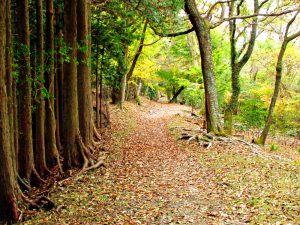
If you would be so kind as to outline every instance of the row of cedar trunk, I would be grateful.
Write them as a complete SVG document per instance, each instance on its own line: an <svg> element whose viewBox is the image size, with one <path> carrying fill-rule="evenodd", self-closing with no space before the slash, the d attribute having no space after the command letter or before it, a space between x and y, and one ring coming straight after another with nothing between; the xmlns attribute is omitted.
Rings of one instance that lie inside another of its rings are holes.
<svg viewBox="0 0 300 225"><path fill-rule="evenodd" d="M18 204L23 188L41 184L48 175L53 167L60 164L60 158L63 158L63 169L66 170L72 167L86 165L92 162L89 151L93 145L94 125L92 115L90 72L88 63L91 50L79 50L83 49L90 49L90 42L88 37L90 32L89 5L88 0L65 0L63 13L54 8L54 0L33 0L36 18L34 23L29 23L29 0L2 0L0 6L0 158L0 223L19 221L19 213ZM35 47L35 54L30 53L33 48L29 43L32 36L36 36ZM60 55L57 50L61 48L61 43L67 51L64 56ZM55 42L54 38L61 36L65 42ZM44 8L47 14L44 16ZM12 74L18 74L17 78ZM12 48L15 41L16 46ZM58 25L63 23L63 27Z"/></svg>

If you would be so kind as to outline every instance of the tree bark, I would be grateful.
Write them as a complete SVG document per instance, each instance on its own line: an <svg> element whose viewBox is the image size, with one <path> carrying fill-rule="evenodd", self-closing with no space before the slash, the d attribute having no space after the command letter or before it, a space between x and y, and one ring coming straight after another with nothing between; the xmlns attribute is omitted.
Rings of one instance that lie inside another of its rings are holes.
<svg viewBox="0 0 300 225"><path fill-rule="evenodd" d="M6 68L5 70L6 46L6 20L5 22L7 6L6 8L6 2L10 8L10 2L6 1L2 1L0 5L0 163L0 221L4 223L8 222L9 223L18 221L18 211L16 195L16 183L13 162L13 154L11 146L11 140L12 138L10 130L10 120L8 112L8 99L6 89L5 80Z"/></svg>
<svg viewBox="0 0 300 225"><path fill-rule="evenodd" d="M12 66L13 64L12 39L12 35L11 26L12 23L11 18L11 3L10 1L6 1L6 22L5 20L6 26L6 53L5 57L6 57L5 61L6 67L6 84L7 92L8 106L9 122L10 126L11 144L12 154L15 177L17 174L16 146L17 147L15 136L16 136L15 123L16 123L14 115L15 105L16 104L14 96L16 94L14 93L15 89L14 87L16 82L13 76Z"/></svg>
<svg viewBox="0 0 300 225"><path fill-rule="evenodd" d="M89 36L89 6L90 2L86 0L77 0L77 40L80 47L77 54L78 62L77 72L78 84L78 95L79 117L79 123L80 133L85 144L88 145L92 142L93 134L92 104L91 97L91 84L89 64L90 56L90 43L88 38Z"/></svg>
<svg viewBox="0 0 300 225"><path fill-rule="evenodd" d="M43 83L44 75L43 77L44 69L44 40L43 35L44 37L43 26L43 5L42 0L36 0L36 9L37 19L36 17L37 25L37 59L36 74L38 83L37 86L37 97L36 104L37 102L36 121L36 145L35 150L36 167L37 171L42 177L45 176L48 171L46 164L45 151L45 134L44 130L45 120L45 109L44 98L42 94L42 90L44 87Z"/></svg>
<svg viewBox="0 0 300 225"><path fill-rule="evenodd" d="M63 136L64 144L63 148L64 158L64 167L69 168L73 166L80 166L80 155L76 141L76 137L78 133L79 128L78 117L78 108L77 85L77 68L76 64L77 58L77 13L76 14L77 6L77 0L64 0L64 37L66 46L69 48L69 60L64 62L64 73L63 82L64 86L63 90L63 119L64 123L63 130Z"/></svg>
<svg viewBox="0 0 300 225"><path fill-rule="evenodd" d="M185 9L194 28L196 33L199 44L200 50L201 60L201 64L204 82L205 94L206 115L207 131L217 134L223 134L223 131L219 112L218 99L217 97L216 82L212 54L212 47L211 43L209 21L205 18L201 17L200 13L198 12L197 7L195 0L185 0Z"/></svg>
<svg viewBox="0 0 300 225"><path fill-rule="evenodd" d="M96 104L96 126L98 129L100 124L99 111L99 76L98 78L99 72L98 73L99 69L99 52L98 54L99 50L99 46L97 43L96 48L97 48L96 51L97 52L96 55L96 67L95 71L96 81L96 92L95 96Z"/></svg>
<svg viewBox="0 0 300 225"><path fill-rule="evenodd" d="M30 180L33 170L34 166L33 153L32 130L31 96L30 54L29 19L28 4L28 0L16 0L16 9L18 41L20 46L18 54L19 56L18 61L20 82L18 84L18 89L20 93L18 103L18 111L23 113L19 113L19 145L21 148L18 154L18 168L20 177L27 180L30 185Z"/></svg>
<svg viewBox="0 0 300 225"><path fill-rule="evenodd" d="M63 57L61 53L60 52L61 47L62 49L63 36L62 25L63 15L60 8L56 7L55 15L56 27L55 25L56 31L55 30L57 38L58 36L58 40L56 43L56 55L55 76L55 85L56 83L55 92L55 104L56 110L55 108L56 116L56 137L57 147L60 151L62 149L62 145L63 139L61 134L63 127L63 99L62 95L63 85Z"/></svg>
<svg viewBox="0 0 300 225"><path fill-rule="evenodd" d="M56 135L55 133L56 127L54 101L54 42L54 15L53 0L46 0L46 32L45 51L47 52L47 56L46 63L47 67L45 71L45 86L48 91L49 95L45 102L46 113L45 128L45 138L46 156L47 162L50 167L54 166L57 160L58 156L58 150L56 144Z"/></svg>

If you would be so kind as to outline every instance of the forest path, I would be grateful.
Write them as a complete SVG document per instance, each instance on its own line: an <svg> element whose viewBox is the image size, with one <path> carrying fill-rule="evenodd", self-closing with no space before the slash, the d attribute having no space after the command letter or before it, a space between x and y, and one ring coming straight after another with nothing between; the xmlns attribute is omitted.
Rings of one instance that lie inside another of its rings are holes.
<svg viewBox="0 0 300 225"><path fill-rule="evenodd" d="M205 149L195 142L177 141L176 136L176 131L169 129L176 126L188 126L192 128L194 124L185 120L192 120L188 115L190 108L182 105L158 103L143 99L143 106L138 106L133 103L126 103L124 111L112 106L111 113L112 128L104 131L103 135L108 137L105 141L105 147L109 152L105 171L101 170L92 170L78 177L76 181L72 178L56 185L50 197L58 206L55 210L48 212L38 212L31 220L27 220L24 224L116 224L120 225L147 224L191 224L195 225L208 224L233 224L237 225L248 224L300 224L300 167L289 162L280 161L271 157L265 158L254 154L244 146L224 145L215 144L209 149Z"/></svg>
<svg viewBox="0 0 300 225"><path fill-rule="evenodd" d="M198 160L193 156L182 150L174 138L170 136L167 125L170 119L175 115L179 113L184 114L187 107L175 105L169 105L157 103L152 103L149 110L137 111L135 128L127 136L122 147L122 155L119 161L116 162L113 169L115 173L114 182L110 188L115 189L114 192L118 194L119 202L126 202L119 206L119 210L115 210L115 217L128 217L129 223L154 224L168 224L172 223L189 224L207 224L201 209L208 204L207 197L203 196L203 189L207 187L203 171L199 166Z"/></svg>

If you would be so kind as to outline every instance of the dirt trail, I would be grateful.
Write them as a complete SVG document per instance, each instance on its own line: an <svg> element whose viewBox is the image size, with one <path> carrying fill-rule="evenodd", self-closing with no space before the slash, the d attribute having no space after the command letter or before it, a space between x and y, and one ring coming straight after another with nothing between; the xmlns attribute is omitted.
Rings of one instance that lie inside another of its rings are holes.
<svg viewBox="0 0 300 225"><path fill-rule="evenodd" d="M214 145L209 149L204 149L196 143L187 144L183 141L178 141L169 129L171 125L180 125L184 122L189 108L180 105L155 103L144 100L144 105L139 107L131 103L127 103L125 111L121 111L116 108L112 108L112 121L111 138L105 142L110 151L105 172L99 170L91 171L80 176L76 182L72 179L68 182L57 186L50 197L58 206L56 211L46 212L40 212L31 220L27 220L24 224L146 224L191 224L195 225L208 224L218 225L223 224L300 224L300 167L293 164L259 157L255 155L242 146L222 145ZM179 124L174 123L177 117Z"/></svg>
<svg viewBox="0 0 300 225"><path fill-rule="evenodd" d="M167 124L171 117L177 114L186 114L187 107L175 105L157 104L152 103L149 109L142 111L137 111L136 120L136 127L127 137L122 148L122 156L120 160L116 161L111 169L111 176L108 180L114 180L107 189L112 189L116 196L117 201L109 206L114 208L114 215L112 215L117 221L115 222L125 223L124 218L128 218L127 222L134 224L208 224L205 212L208 207L217 208L219 204L209 201L209 196L204 196L204 189L211 188L209 183L205 182L208 176L199 165L196 157L181 149L175 139L168 134Z"/></svg>

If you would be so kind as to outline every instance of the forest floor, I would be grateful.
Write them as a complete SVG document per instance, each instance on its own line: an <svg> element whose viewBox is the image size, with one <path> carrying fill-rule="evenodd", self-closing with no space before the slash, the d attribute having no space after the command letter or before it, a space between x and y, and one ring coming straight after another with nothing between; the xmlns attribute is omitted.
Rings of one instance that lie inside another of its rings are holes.
<svg viewBox="0 0 300 225"><path fill-rule="evenodd" d="M193 128L198 127L189 115L189 108L182 105L157 103L142 98L142 106L138 106L132 103L126 103L124 111L113 107L111 111L112 129L101 132L106 137L105 148L109 150L105 170L93 170L81 175L75 179L71 179L56 183L50 197L57 205L57 209L47 212L38 212L22 224L178 224L300 224L300 167L296 162L298 157L295 146L299 146L299 142L287 143L285 150L283 145L277 152L261 148L255 151L248 145L241 144L219 143L214 144L208 149L200 145L195 141L177 140L181 132L176 127L186 127Z"/></svg>

